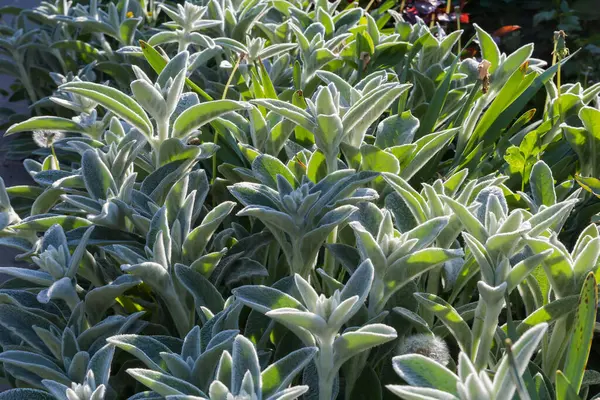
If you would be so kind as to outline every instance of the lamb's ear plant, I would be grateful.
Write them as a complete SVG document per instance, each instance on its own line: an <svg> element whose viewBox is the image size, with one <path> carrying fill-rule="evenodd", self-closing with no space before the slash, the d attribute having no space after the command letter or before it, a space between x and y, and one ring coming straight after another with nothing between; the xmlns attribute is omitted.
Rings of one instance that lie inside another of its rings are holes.
<svg viewBox="0 0 600 400"><path fill-rule="evenodd" d="M600 84L585 87L552 79L571 58L564 53L550 68L532 57L532 44L503 55L493 37L476 25L473 39L440 23L408 22L390 1L361 8L358 3L247 0L168 3L141 0L68 2L58 0L15 13L12 24L0 27L0 70L17 78L12 99L28 98L34 118L12 115L6 125L13 157L26 156L23 166L33 182L7 187L0 178L0 244L17 250L19 264L0 269L8 279L0 284L0 376L14 389L0 394L0 399L88 400L145 399L193 400L382 399L394 394L407 399L587 399L598 375L588 361L596 320L600 237L598 223L600 188L596 156ZM542 89L547 99L539 112L525 108ZM479 46L479 59L462 52L462 42Z"/></svg>
<svg viewBox="0 0 600 400"><path fill-rule="evenodd" d="M395 330L387 325L378 323L355 327L348 323L361 308L369 295L374 275L373 265L368 259L359 266L343 288L336 290L332 296L319 295L306 280L297 274L293 277L301 299L296 299L274 288L255 286L244 286L235 290L234 294L242 303L280 323L290 330L307 346L316 346L319 350L314 360L316 372L305 371L304 380L318 396L322 400L328 400L336 396L338 381L338 371L345 362L364 351L397 338ZM346 329L341 331L346 324Z"/></svg>

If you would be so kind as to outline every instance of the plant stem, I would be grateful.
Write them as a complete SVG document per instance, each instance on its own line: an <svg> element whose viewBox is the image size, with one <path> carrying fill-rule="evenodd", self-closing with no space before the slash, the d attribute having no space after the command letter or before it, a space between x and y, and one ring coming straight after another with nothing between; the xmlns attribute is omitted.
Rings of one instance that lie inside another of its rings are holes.
<svg viewBox="0 0 600 400"><path fill-rule="evenodd" d="M168 118L164 118L162 119L157 121L157 126L159 143L161 143L168 139L169 125L169 120Z"/></svg>
<svg viewBox="0 0 600 400"><path fill-rule="evenodd" d="M366 13L368 12L370 8L373 4L376 1L374 0L370 0L370 1L366 7L364 11Z"/></svg>
<svg viewBox="0 0 600 400"><path fill-rule="evenodd" d="M244 58L245 54L241 53L238 58L235 64L223 91L222 98L224 101L227 97L228 89L232 82L234 76L239 66L242 59ZM211 184L215 183L217 172L217 152L213 155L212 164L212 171ZM218 143L218 139L219 135L216 129L213 138L213 142L216 146Z"/></svg>
<svg viewBox="0 0 600 400"><path fill-rule="evenodd" d="M319 352L317 356L317 369L319 380L319 400L332 400L333 394L333 386L336 374L334 367L333 337L329 338L322 338L324 339L319 347Z"/></svg>
<svg viewBox="0 0 600 400"><path fill-rule="evenodd" d="M460 21L461 14L461 10L459 6L455 6L455 15L456 19L457 31L461 31L461 19ZM460 57L462 49L461 41L462 37L462 35L460 35L458 39L457 48L457 55Z"/></svg>
<svg viewBox="0 0 600 400"><path fill-rule="evenodd" d="M54 145L52 145L54 144L50 145L51 152L56 162L56 170L60 170L59 161L55 152Z"/></svg>

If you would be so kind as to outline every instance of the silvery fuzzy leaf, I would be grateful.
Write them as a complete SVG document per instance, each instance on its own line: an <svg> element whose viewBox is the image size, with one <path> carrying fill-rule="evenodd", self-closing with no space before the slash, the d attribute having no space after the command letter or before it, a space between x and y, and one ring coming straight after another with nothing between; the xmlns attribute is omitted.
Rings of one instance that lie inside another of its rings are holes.
<svg viewBox="0 0 600 400"><path fill-rule="evenodd" d="M112 190L113 193L117 193L116 185L108 168L100 158L96 151L88 150L83 153L81 162L82 168L82 175L89 194L95 199L106 199L108 190Z"/></svg>
<svg viewBox="0 0 600 400"><path fill-rule="evenodd" d="M382 324L370 324L353 331L347 332L343 334L335 340L334 345L335 361L335 365L339 367L347 360L359 353L363 351L390 341L397 337L396 331L392 327Z"/></svg>
<svg viewBox="0 0 600 400"><path fill-rule="evenodd" d="M160 354L161 352L171 353L170 348L156 339L149 336L137 335L116 335L107 339L107 342L133 355L153 370L158 371L166 371L166 365Z"/></svg>
<svg viewBox="0 0 600 400"><path fill-rule="evenodd" d="M455 128L433 133L420 138L415 144L417 145L417 150L407 166L402 169L400 176L405 179L411 179L430 160L439 152L446 147L447 143L451 141L458 132L459 128Z"/></svg>
<svg viewBox="0 0 600 400"><path fill-rule="evenodd" d="M247 373L249 373L254 387L247 393L260 393L262 382L260 367L256 350L251 341L240 335L238 335L234 340L232 353L233 363L231 389L233 393L238 394L241 390Z"/></svg>
<svg viewBox="0 0 600 400"><path fill-rule="evenodd" d="M69 277L63 277L52 284L48 289L44 289L38 293L37 299L42 303L47 303L51 300L58 299L63 300L72 308L78 304L80 300L77 294L74 283Z"/></svg>
<svg viewBox="0 0 600 400"><path fill-rule="evenodd" d="M175 274L181 283L194 298L196 308L198 312L201 307L206 307L214 313L221 311L224 305L224 301L221 295L208 279L192 269L181 264L175 264Z"/></svg>
<svg viewBox="0 0 600 400"><path fill-rule="evenodd" d="M163 400L164 396L160 395L153 391L142 391L128 398L128 400Z"/></svg>
<svg viewBox="0 0 600 400"><path fill-rule="evenodd" d="M306 311L306 308L294 298L287 294L279 290L261 285L247 285L233 290L233 294L237 297L236 298L249 307L265 314L272 310L280 308L294 308L302 311Z"/></svg>
<svg viewBox="0 0 600 400"><path fill-rule="evenodd" d="M197 386L201 388L207 388L214 376L215 371L223 353L232 349L233 343L239 332L236 330L226 330L213 336L207 344L202 354L196 359L191 373L192 381Z"/></svg>
<svg viewBox="0 0 600 400"><path fill-rule="evenodd" d="M89 353L85 351L80 352L76 353L71 362L68 369L68 376L71 381L76 382L84 382L88 363L89 363L90 357Z"/></svg>
<svg viewBox="0 0 600 400"><path fill-rule="evenodd" d="M131 83L131 89L135 98L142 107L154 118L158 120L163 120L168 117L167 108L167 104L161 92L148 82L144 80L136 80Z"/></svg>
<svg viewBox="0 0 600 400"><path fill-rule="evenodd" d="M374 269L371 261L367 259L368 260L363 261L346 283L340 295L340 301L344 301L354 296L358 296L358 300L352 310L347 313L349 319L353 315L364 302L370 290L374 275Z"/></svg>
<svg viewBox="0 0 600 400"><path fill-rule="evenodd" d="M148 370L137 368L130 368L126 372L139 382L143 384L157 393L163 396L187 394L188 395L193 395L206 398L206 395L199 389L187 382L166 374L156 371Z"/></svg>
<svg viewBox="0 0 600 400"><path fill-rule="evenodd" d="M259 205L272 208L276 210L281 209L281 204L278 193L274 190L264 185L255 183L245 182L243 183L238 183L228 187L229 190L233 196L245 206L255 205Z"/></svg>
<svg viewBox="0 0 600 400"><path fill-rule="evenodd" d="M56 224L49 228L44 235L41 245L41 251L46 251L51 246L58 250L63 252L65 260L69 260L70 256L67 243L67 240L63 229L60 225Z"/></svg>
<svg viewBox="0 0 600 400"><path fill-rule="evenodd" d="M319 250L323 242L334 228L344 223L356 209L356 207L349 205L343 205L328 212L315 224L316 228L305 234L302 239L302 250L307 252L304 254L310 254Z"/></svg>
<svg viewBox="0 0 600 400"><path fill-rule="evenodd" d="M186 70L189 56L189 52L184 50L185 51L180 52L168 62L164 68L160 73L158 77L156 82L161 88L165 88L169 79L175 80L176 76L183 70Z"/></svg>
<svg viewBox="0 0 600 400"><path fill-rule="evenodd" d="M121 275L112 282L104 286L95 288L88 292L85 297L85 305L88 318L92 324L99 321L109 308L115 303L116 299L126 291L142 283L142 280L130 275Z"/></svg>
<svg viewBox="0 0 600 400"><path fill-rule="evenodd" d="M10 364L24 369L33 373L39 377L37 382L41 382L42 379L50 379L61 383L70 385L71 381L64 373L58 365L48 358L44 356L30 352L14 350L11 350L0 353L0 361L7 365Z"/></svg>
<svg viewBox="0 0 600 400"><path fill-rule="evenodd" d="M11 389L4 392L0 393L0 400L19 400L23 399L34 400L56 400L56 398L50 394L44 391L36 389L23 388L21 389Z"/></svg>
<svg viewBox="0 0 600 400"><path fill-rule="evenodd" d="M304 394L303 399L310 400L319 400L319 377L316 365L314 360L304 368L302 379L302 383L309 388L308 392ZM332 400L336 399L338 397L340 382L339 377L339 373L336 373L333 382L333 387Z"/></svg>
<svg viewBox="0 0 600 400"><path fill-rule="evenodd" d="M267 154L263 154L256 157L252 163L252 170L255 176L261 183L274 189L277 189L277 177L280 176L284 177L294 188L299 185L293 173L278 159Z"/></svg>
<svg viewBox="0 0 600 400"><path fill-rule="evenodd" d="M47 390L54 396L54 399L63 400L69 400L66 394L67 391L70 387L52 380L45 379L41 382Z"/></svg>
<svg viewBox="0 0 600 400"><path fill-rule="evenodd" d="M272 364L261 373L262 383L262 394L263 398L268 398L287 388L297 374L299 374L304 368L313 358L317 352L317 348L313 347L307 347L293 352Z"/></svg>
<svg viewBox="0 0 600 400"><path fill-rule="evenodd" d="M195 105L182 112L177 118L173 124L172 136L176 138L187 138L193 131L206 124L228 113L244 109L248 109L250 105L246 103L242 102L224 99L226 100L216 100Z"/></svg>
<svg viewBox="0 0 600 400"><path fill-rule="evenodd" d="M54 283L54 278L48 273L43 271L37 270L33 270L25 268L7 267L2 267L2 273L22 279L40 286L49 287Z"/></svg>
<svg viewBox="0 0 600 400"><path fill-rule="evenodd" d="M420 125L419 120L413 116L410 111L406 111L400 115L393 115L380 122L377 128L376 140L375 143L379 148L384 149L400 145L411 144L413 141L414 136Z"/></svg>
<svg viewBox="0 0 600 400"><path fill-rule="evenodd" d="M519 376L523 374L527 368L532 355L536 350L548 327L546 323L541 323L532 328L522 335L520 339L515 342L511 348L515 362L512 364L507 356L503 358L494 377L493 388L493 393L505 393L510 397L516 392L516 384L508 369L515 368Z"/></svg>
<svg viewBox="0 0 600 400"><path fill-rule="evenodd" d="M93 372L97 386L102 384L107 385L110 377L111 365L115 349L114 345L107 344L103 347L93 355L88 364L88 370Z"/></svg>
<svg viewBox="0 0 600 400"><path fill-rule="evenodd" d="M259 262L246 257L241 257L234 262L228 272L224 280L225 285L230 287L240 282L246 281L253 278L260 277L267 277L270 275L264 265Z"/></svg>
<svg viewBox="0 0 600 400"><path fill-rule="evenodd" d="M228 201L222 203L217 206L206 215L201 224L190 233L185 240L183 246L183 255L187 260L194 261L201 256L204 252L208 242L217 228L233 209L237 205L233 202Z"/></svg>

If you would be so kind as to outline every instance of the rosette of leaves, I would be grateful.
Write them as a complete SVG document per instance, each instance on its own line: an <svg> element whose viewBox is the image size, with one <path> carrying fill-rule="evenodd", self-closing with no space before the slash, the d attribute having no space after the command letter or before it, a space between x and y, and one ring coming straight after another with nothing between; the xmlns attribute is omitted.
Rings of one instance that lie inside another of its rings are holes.
<svg viewBox="0 0 600 400"><path fill-rule="evenodd" d="M464 255L462 249L447 249L433 246L437 237L448 224L449 217L437 217L421 224L409 231L401 233L394 228L391 212L387 210L380 210L375 206L370 204L361 209L360 220L349 223L356 237L357 253L361 261L371 260L374 267L374 277L369 296L369 317L374 318L386 309L386 304L390 298L407 284L436 267ZM346 245L329 245L341 259L348 260L353 257L349 252L356 251Z"/></svg>
<svg viewBox="0 0 600 400"><path fill-rule="evenodd" d="M294 378L311 360L317 351L315 347L304 348L292 352L262 370L258 355L252 342L238 334L238 330L224 330L214 334L214 327L208 326L201 329L197 325L184 338L180 353L175 353L159 340L137 335L122 335L109 338L109 342L139 358L150 369L130 368L126 372L153 391L141 393L147 396L158 395L170 398L180 398L221 400L236 396L242 399L270 399L274 400L295 399L307 390L307 386L288 387Z"/></svg>
<svg viewBox="0 0 600 400"><path fill-rule="evenodd" d="M64 310L59 302L38 303L34 294L24 290L12 290L4 289L0 292L2 313L0 321L0 329L3 333L2 352L0 357L6 376L13 386L42 388L48 390L60 399L66 398L67 387L75 390L76 385L87 383L91 386L104 386L102 398L113 399L117 395L108 383L114 351L113 345L106 343L106 337L118 334L137 333L146 327L147 323L140 320L142 313L134 313L128 316L118 315L108 316L98 323L93 323L100 313L103 317L113 301L110 296L118 296L119 290L125 292L117 284L94 289L88 295L85 302L80 302L70 315ZM94 378L93 382L88 379L92 374Z"/></svg>
<svg viewBox="0 0 600 400"><path fill-rule="evenodd" d="M291 171L279 160L271 156L263 155L256 158L252 165L253 175L262 183L244 182L235 184L229 187L230 192L246 207L236 215L254 217L260 220L275 237L286 257L290 270L307 278L315 266L320 248L327 237L335 228L344 223L356 208L352 205L358 202L377 198L376 192L371 189L359 188L376 177L377 173L367 172L356 172L352 170L339 170L331 174L316 184L304 177L299 183Z"/></svg>
<svg viewBox="0 0 600 400"><path fill-rule="evenodd" d="M206 249L213 234L236 204L232 202L224 202L207 213L198 226L193 227L200 213L208 187L205 174L200 174L204 179L204 191L199 193L195 190L188 191L188 182L191 180L186 177L179 181L170 191L165 201L166 205L157 210L149 219L137 213L132 216L138 226L142 226L146 236L146 244L144 253L133 247L118 244L111 247L110 252L123 264L121 268L124 272L138 277L155 290L157 295L162 298L171 314L180 335L187 333L194 322L193 304L188 297L182 294L182 278L187 285L202 284L206 293L204 297L213 296L222 307L223 299L208 279L225 253L226 248L207 253ZM214 306L214 301L195 306ZM197 192L200 197L198 203L196 199ZM213 307L212 312L221 311ZM181 274L179 279L174 276Z"/></svg>
<svg viewBox="0 0 600 400"><path fill-rule="evenodd" d="M131 45L137 29L143 19L141 16L133 16L133 12L130 12L129 1L127 0L123 3L122 7L120 11L114 3L107 3L108 10L104 11L99 5L97 0L92 0L87 8L79 4L72 8L71 15L53 15L51 18L77 28L91 31L97 36L103 51L109 54L113 53L111 46L103 35L107 35L116 40L120 45L125 46Z"/></svg>
<svg viewBox="0 0 600 400"><path fill-rule="evenodd" d="M372 78L373 85L367 86L361 93L353 92L356 97L351 104L344 104L340 91L334 84L320 87L315 94L313 100L305 99L307 111L301 107L278 100L268 99L253 100L253 103L266 108L298 125L314 135L314 139L318 148L325 156L328 173L334 172L338 167L337 157L340 151L340 145L344 142L355 148L359 148L362 143L367 130L387 109L398 96L411 86L394 82L384 83Z"/></svg>
<svg viewBox="0 0 600 400"><path fill-rule="evenodd" d="M186 1L184 4L177 4L176 8L163 4L159 4L158 7L173 20L162 24L169 29L161 31L153 35L148 41L151 46L169 43L178 43L178 52L186 51L190 44L203 47L206 49L214 49L218 47L211 38L199 32L204 29L220 26L222 22L218 20L205 19L204 16L207 11L207 6L199 6Z"/></svg>
<svg viewBox="0 0 600 400"><path fill-rule="evenodd" d="M249 32L251 31L255 23L266 15L270 5L260 0L253 0L239 3L231 2L222 2L215 0L209 0L206 5L208 10L207 15L211 20L217 20L221 23L215 27L216 34L212 35L215 37L224 37L233 39L239 41L244 41Z"/></svg>
<svg viewBox="0 0 600 400"><path fill-rule="evenodd" d="M550 252L537 252L533 254L524 247L530 243L523 237L544 235L549 227L572 209L574 202L567 202L532 217L519 209L509 213L502 189L491 185L480 192L474 202L474 212L451 198L445 196L441 197L455 212L465 229L462 234L468 249L467 258L460 273L461 277L454 286L454 293L463 289L466 282L479 272L481 279L477 284L480 296L475 313L475 318L471 334L454 308L434 294L420 294L416 297L429 311L434 313L450 329L458 329L460 333L459 345L463 351L469 355L478 369L485 368L490 362L488 350L493 342L499 315L503 308L511 305L504 300L517 287L549 256ZM454 318L445 317L444 313L453 314ZM456 324L456 317L460 323Z"/></svg>
<svg viewBox="0 0 600 400"><path fill-rule="evenodd" d="M349 326L340 335L340 329L360 310L367 298L373 280L374 270L371 262L367 260L360 265L341 290L336 290L332 296L319 295L305 279L296 273L294 279L302 301L276 289L264 286L244 286L233 290L235 297L244 304L282 324L297 336L308 347L316 346L319 350L314 360L314 369L305 371L304 382L310 386L310 391L321 400L329 400L336 396L338 381L338 372L344 363L359 353L392 340L396 338L396 331L387 325L376 323L357 327Z"/></svg>
<svg viewBox="0 0 600 400"><path fill-rule="evenodd" d="M33 270L27 268L7 267L2 270L6 273L46 288L39 292L37 299L42 303L47 303L53 299L59 299L65 302L73 311L80 301L78 293L83 289L77 285L76 275L85 252L88 240L94 228L88 228L84 234L73 254L71 256L63 228L59 225L53 225L46 233L41 243L41 248L37 255L31 258L39 269Z"/></svg>

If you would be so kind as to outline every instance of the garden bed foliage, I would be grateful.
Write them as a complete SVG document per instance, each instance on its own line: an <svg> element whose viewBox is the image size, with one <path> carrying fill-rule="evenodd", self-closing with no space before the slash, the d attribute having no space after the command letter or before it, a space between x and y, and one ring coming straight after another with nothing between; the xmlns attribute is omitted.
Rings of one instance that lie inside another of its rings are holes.
<svg viewBox="0 0 600 400"><path fill-rule="evenodd" d="M596 321L600 235L597 225L600 202L600 86L561 82L561 66L571 58L560 31L552 65L532 57L533 43L503 54L490 34L476 26L473 39L440 24L408 23L401 14L383 5L369 12L353 3L287 0L215 0L176 4L139 1L73 3L60 0L16 13L13 24L2 27L3 68L14 73L36 116L11 124L5 135L20 134L11 146L25 153L33 138L38 147L23 163L34 184L7 187L0 181L0 245L16 248L30 268L4 267L1 272L12 277L0 286L0 361L4 378L14 389L0 394L0 399L108 400L113 399L225 400L344 399L587 399L600 378L588 362ZM457 57L468 44L479 47L479 58ZM541 109L528 109L533 98L542 94L546 99Z"/></svg>

